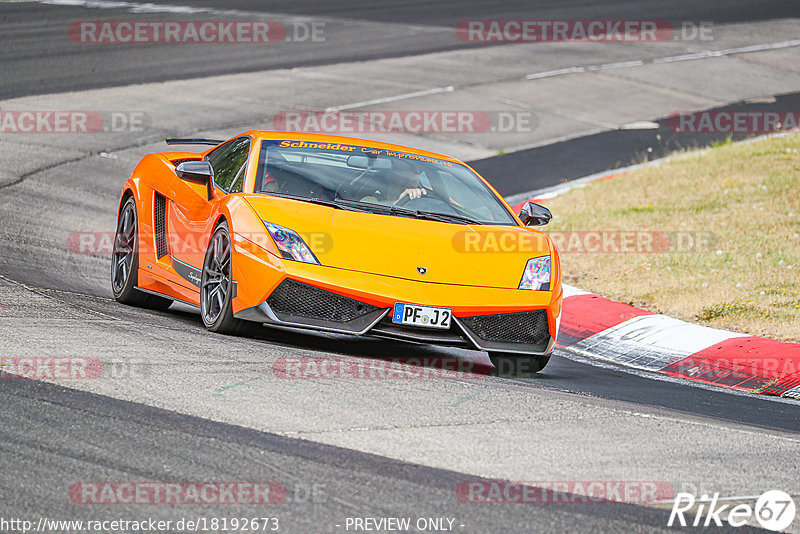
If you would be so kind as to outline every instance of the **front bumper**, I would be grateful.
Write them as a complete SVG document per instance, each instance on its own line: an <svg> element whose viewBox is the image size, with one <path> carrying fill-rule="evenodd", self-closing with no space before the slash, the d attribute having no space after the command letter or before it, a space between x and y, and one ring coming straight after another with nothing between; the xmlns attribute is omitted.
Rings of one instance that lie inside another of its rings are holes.
<svg viewBox="0 0 800 534"><path fill-rule="evenodd" d="M557 334L557 322L553 314L554 306L550 305L511 311L483 306L478 308L484 313L467 312L453 308L454 315L450 330L438 330L394 324L389 313L394 302L414 302L410 299L387 297L375 297L369 302L291 278L285 278L264 300L255 306L243 309L235 314L236 318L278 326L347 334L385 337L419 343L458 346L488 351L541 355L551 353ZM462 292L470 293L476 290L505 291L486 288L462 288ZM430 300L417 301L433 305ZM527 292L516 291L515 296ZM414 284L423 284L419 282L405 281ZM558 300L560 313L560 294Z"/></svg>

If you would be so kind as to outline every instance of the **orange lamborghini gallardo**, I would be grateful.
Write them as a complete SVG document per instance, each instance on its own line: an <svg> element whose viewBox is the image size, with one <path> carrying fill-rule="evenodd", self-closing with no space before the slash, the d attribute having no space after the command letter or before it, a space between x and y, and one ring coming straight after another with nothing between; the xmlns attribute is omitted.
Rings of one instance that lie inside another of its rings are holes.
<svg viewBox="0 0 800 534"><path fill-rule="evenodd" d="M246 326L263 325L392 338L427 344L458 346L487 351L494 365L521 364L534 371L544 368L557 338L562 298L559 255L549 236L531 227L548 223L551 212L538 204L526 203L518 217L486 181L467 165L447 156L384 143L337 136L270 131L248 131L226 141L206 139L167 139L168 144L213 144L206 152L164 152L145 155L122 188L113 257L112 284L115 299L125 304L164 309L175 300L198 306L203 323L211 331L230 334L241 333Z"/></svg>

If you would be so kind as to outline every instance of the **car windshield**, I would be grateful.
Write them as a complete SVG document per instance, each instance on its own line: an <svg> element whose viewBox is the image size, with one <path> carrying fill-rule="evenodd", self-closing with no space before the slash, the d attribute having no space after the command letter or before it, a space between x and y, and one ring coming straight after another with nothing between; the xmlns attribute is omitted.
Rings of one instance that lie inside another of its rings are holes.
<svg viewBox="0 0 800 534"><path fill-rule="evenodd" d="M292 140L263 140L261 146L255 192L264 194L290 197L364 211L402 216L412 216L455 223L509 225L518 225L509 211L477 175L464 165L444 160L384 149L331 142L315 142Z"/></svg>

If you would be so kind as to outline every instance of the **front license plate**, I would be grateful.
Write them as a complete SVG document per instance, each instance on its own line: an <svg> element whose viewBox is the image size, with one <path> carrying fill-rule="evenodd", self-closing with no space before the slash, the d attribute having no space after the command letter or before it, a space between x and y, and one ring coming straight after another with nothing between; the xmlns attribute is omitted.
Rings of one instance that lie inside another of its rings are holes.
<svg viewBox="0 0 800 534"><path fill-rule="evenodd" d="M452 315L452 309L422 306L402 303L396 303L394 307L393 322L399 324L423 327L445 329L449 328Z"/></svg>

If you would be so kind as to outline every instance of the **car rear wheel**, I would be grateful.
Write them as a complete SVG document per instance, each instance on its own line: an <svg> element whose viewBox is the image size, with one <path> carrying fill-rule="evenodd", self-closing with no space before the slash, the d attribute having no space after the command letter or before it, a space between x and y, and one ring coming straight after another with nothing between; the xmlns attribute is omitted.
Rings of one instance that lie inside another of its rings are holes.
<svg viewBox="0 0 800 534"><path fill-rule="evenodd" d="M112 290L115 298L118 302L129 305L159 310L166 310L172 304L173 300L142 292L137 289L138 279L139 257L138 223L135 199L129 196L119 213L112 258Z"/></svg>
<svg viewBox="0 0 800 534"><path fill-rule="evenodd" d="M201 314L204 324L208 330L222 334L237 335L243 334L255 324L237 319L233 316L232 303L234 285L232 279L232 255L230 234L227 222L223 221L216 228L211 239L205 256L201 278Z"/></svg>
<svg viewBox="0 0 800 534"><path fill-rule="evenodd" d="M550 359L550 355L542 356L534 356L509 353L490 352L489 357L496 370L497 376L522 376L534 374L544 369Z"/></svg>

